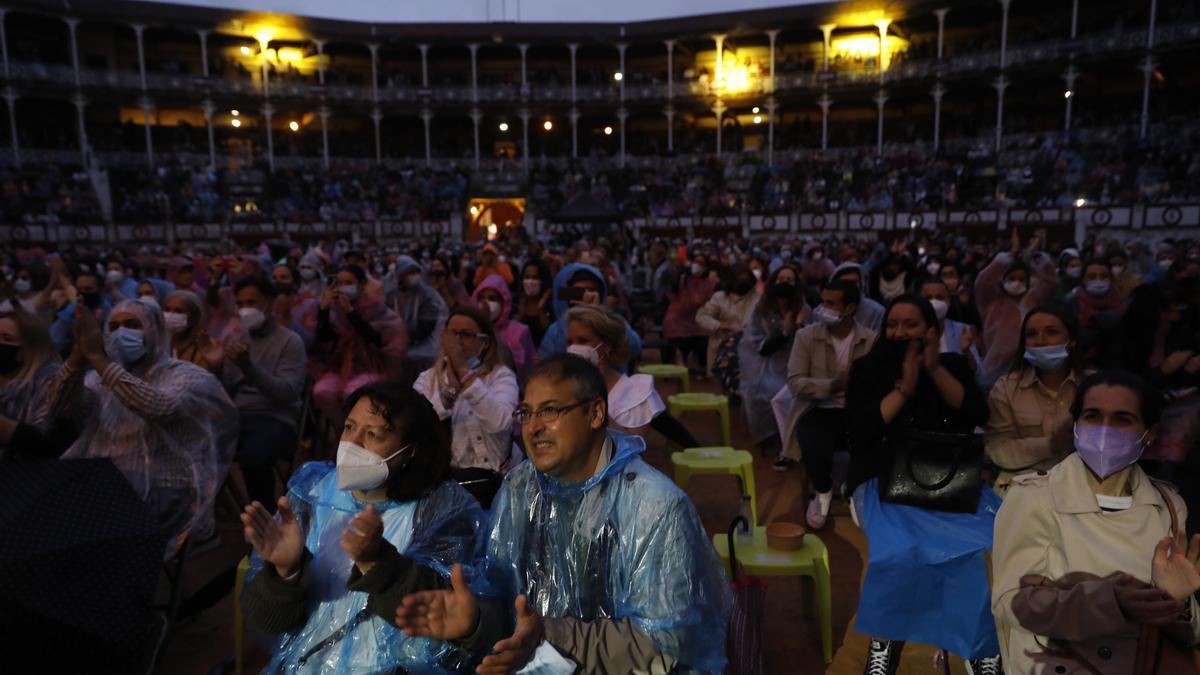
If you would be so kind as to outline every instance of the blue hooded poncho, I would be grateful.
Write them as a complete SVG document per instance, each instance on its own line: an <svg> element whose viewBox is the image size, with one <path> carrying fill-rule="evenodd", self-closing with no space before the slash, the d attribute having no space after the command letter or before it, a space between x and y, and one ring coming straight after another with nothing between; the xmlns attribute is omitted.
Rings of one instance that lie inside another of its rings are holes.
<svg viewBox="0 0 1200 675"><path fill-rule="evenodd" d="M555 277L553 284L553 296L552 301L556 320L547 330L539 346L539 357L544 358L566 352L567 342L566 314L569 308L569 303L560 297L563 289L567 288L572 278L579 272L585 272L593 276L600 286L600 304L607 303L608 287L603 274L593 266L580 263L573 263L564 267ZM626 321L626 328L630 343L632 361L636 361L641 353L641 338ZM617 369L623 372L627 369L624 363Z"/></svg>
<svg viewBox="0 0 1200 675"><path fill-rule="evenodd" d="M305 533L305 546L312 555L313 588L308 599L310 609L305 626L279 636L272 661L263 672L317 674L354 673L362 675L393 672L424 673L461 672L470 658L444 641L406 636L396 625L366 611L368 593L347 590L347 581L354 563L339 545L348 523L368 505L355 499L352 492L338 489L334 463L314 461L303 466L289 482L288 500ZM455 562L471 568L482 549L480 538L483 513L475 499L453 481L445 481L416 501L372 503L383 519L385 537L402 554L446 576ZM248 580L263 569L264 562L256 551L252 556ZM347 630L341 638L321 646L343 627Z"/></svg>
<svg viewBox="0 0 1200 675"><path fill-rule="evenodd" d="M731 603L728 580L690 499L672 481L637 457L646 449L642 438L611 430L612 460L596 475L581 483L565 484L537 470L529 460L509 472L494 503L484 567L475 584L479 594L511 605L517 595L525 594L532 608L544 617L569 617L586 621L627 618L654 641L660 651L677 659L683 672L722 673L726 662L726 629Z"/></svg>

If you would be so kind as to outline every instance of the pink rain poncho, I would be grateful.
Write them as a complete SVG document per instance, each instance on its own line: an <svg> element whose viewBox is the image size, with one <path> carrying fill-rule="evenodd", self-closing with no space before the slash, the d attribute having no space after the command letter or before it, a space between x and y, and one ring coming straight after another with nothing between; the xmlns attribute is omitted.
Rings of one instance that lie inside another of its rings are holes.
<svg viewBox="0 0 1200 675"><path fill-rule="evenodd" d="M534 362L535 350L529 328L523 323L511 319L512 301L511 294L504 280L496 275L491 275L482 281L471 296L472 302L478 306L480 293L486 289L496 290L502 300L502 306L499 317L493 322L498 337L508 349L513 359L514 369L519 381L523 382Z"/></svg>

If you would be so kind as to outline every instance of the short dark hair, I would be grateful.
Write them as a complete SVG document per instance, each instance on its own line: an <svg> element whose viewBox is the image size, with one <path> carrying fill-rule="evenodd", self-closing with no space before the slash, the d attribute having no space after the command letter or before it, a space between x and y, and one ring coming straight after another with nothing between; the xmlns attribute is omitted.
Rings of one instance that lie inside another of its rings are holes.
<svg viewBox="0 0 1200 675"><path fill-rule="evenodd" d="M1031 366L1024 359L1026 348L1025 331L1030 318L1037 314L1045 314L1056 317L1063 324L1067 331L1069 341L1076 341L1075 349L1070 350L1069 359L1072 371L1082 373L1087 346L1080 343L1080 328L1077 316L1061 303L1052 302L1038 305L1025 314L1022 320L1019 335L1018 349L1015 353L1012 370L1018 371Z"/></svg>
<svg viewBox="0 0 1200 675"><path fill-rule="evenodd" d="M234 290L235 295L245 288L253 287L259 290L265 298L272 298L276 297L277 293L273 283L266 277L259 275L255 275L239 280L236 284Z"/></svg>
<svg viewBox="0 0 1200 675"><path fill-rule="evenodd" d="M353 264L343 264L339 269L339 271L347 271L353 275L359 283L365 283L367 279L367 276L364 270L361 266Z"/></svg>
<svg viewBox="0 0 1200 675"><path fill-rule="evenodd" d="M1163 404L1163 396L1142 377L1127 370L1115 369L1108 369L1095 372L1087 376L1078 387L1071 409L1072 418L1077 421L1081 415L1086 394L1092 387L1099 386L1122 387L1133 391L1139 400L1140 412L1145 427L1149 429L1157 424L1161 419Z"/></svg>
<svg viewBox="0 0 1200 675"><path fill-rule="evenodd" d="M391 429L398 431L404 443L415 447L412 458L404 469L390 474L387 483L387 498L396 501L412 501L424 495L449 478L451 458L449 434L428 400L413 389L400 383L383 380L366 385L354 391L347 399L343 407L343 415L347 415L361 399L366 398L371 402L374 412L387 420Z"/></svg>
<svg viewBox="0 0 1200 675"><path fill-rule="evenodd" d="M603 375L598 367L582 357L568 353L559 353L542 360L535 365L527 379L526 384L540 378L548 378L557 382L570 381L574 384L575 393L578 401L587 401L598 400L604 403L607 416L607 386Z"/></svg>
<svg viewBox="0 0 1200 675"><path fill-rule="evenodd" d="M842 295L842 303L846 306L859 304L861 300L861 291L858 285L846 279L839 277L831 281L826 284L824 290L840 292Z"/></svg>

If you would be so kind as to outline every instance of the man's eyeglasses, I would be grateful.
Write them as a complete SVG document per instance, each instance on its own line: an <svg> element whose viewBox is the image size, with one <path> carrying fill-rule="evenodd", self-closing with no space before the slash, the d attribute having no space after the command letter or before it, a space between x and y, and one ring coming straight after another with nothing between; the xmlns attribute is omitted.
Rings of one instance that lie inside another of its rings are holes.
<svg viewBox="0 0 1200 675"><path fill-rule="evenodd" d="M487 337L487 334L479 333L472 331L466 331L450 330L449 332L455 339L462 340L477 338L482 339Z"/></svg>
<svg viewBox="0 0 1200 675"><path fill-rule="evenodd" d="M593 398L565 406L546 406L535 411L527 408L520 408L513 412L513 418L517 421L523 424L527 423L532 419L536 417L539 421L545 424L550 424L555 422L560 418L562 414L579 407L584 406L596 400Z"/></svg>

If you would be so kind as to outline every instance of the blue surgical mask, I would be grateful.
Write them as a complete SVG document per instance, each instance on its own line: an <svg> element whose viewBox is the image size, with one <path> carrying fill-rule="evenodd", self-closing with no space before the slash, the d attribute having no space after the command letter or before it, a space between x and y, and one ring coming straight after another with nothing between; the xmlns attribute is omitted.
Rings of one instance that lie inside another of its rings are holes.
<svg viewBox="0 0 1200 675"><path fill-rule="evenodd" d="M143 330L121 327L109 334L106 343L106 351L109 357L126 367L133 365L145 357L147 350L145 344L145 335Z"/></svg>
<svg viewBox="0 0 1200 675"><path fill-rule="evenodd" d="M1025 361L1029 363L1039 370L1048 371L1056 369L1069 358L1069 351L1066 344L1041 347L1027 347L1024 356Z"/></svg>
<svg viewBox="0 0 1200 675"><path fill-rule="evenodd" d="M1102 296L1107 294L1111 287L1110 282L1106 280L1097 280L1084 283L1084 287L1088 294L1095 296Z"/></svg>
<svg viewBox="0 0 1200 675"><path fill-rule="evenodd" d="M827 327L831 327L841 322L844 316L834 310L830 309L823 305L820 305L814 311L814 318L821 324Z"/></svg>

